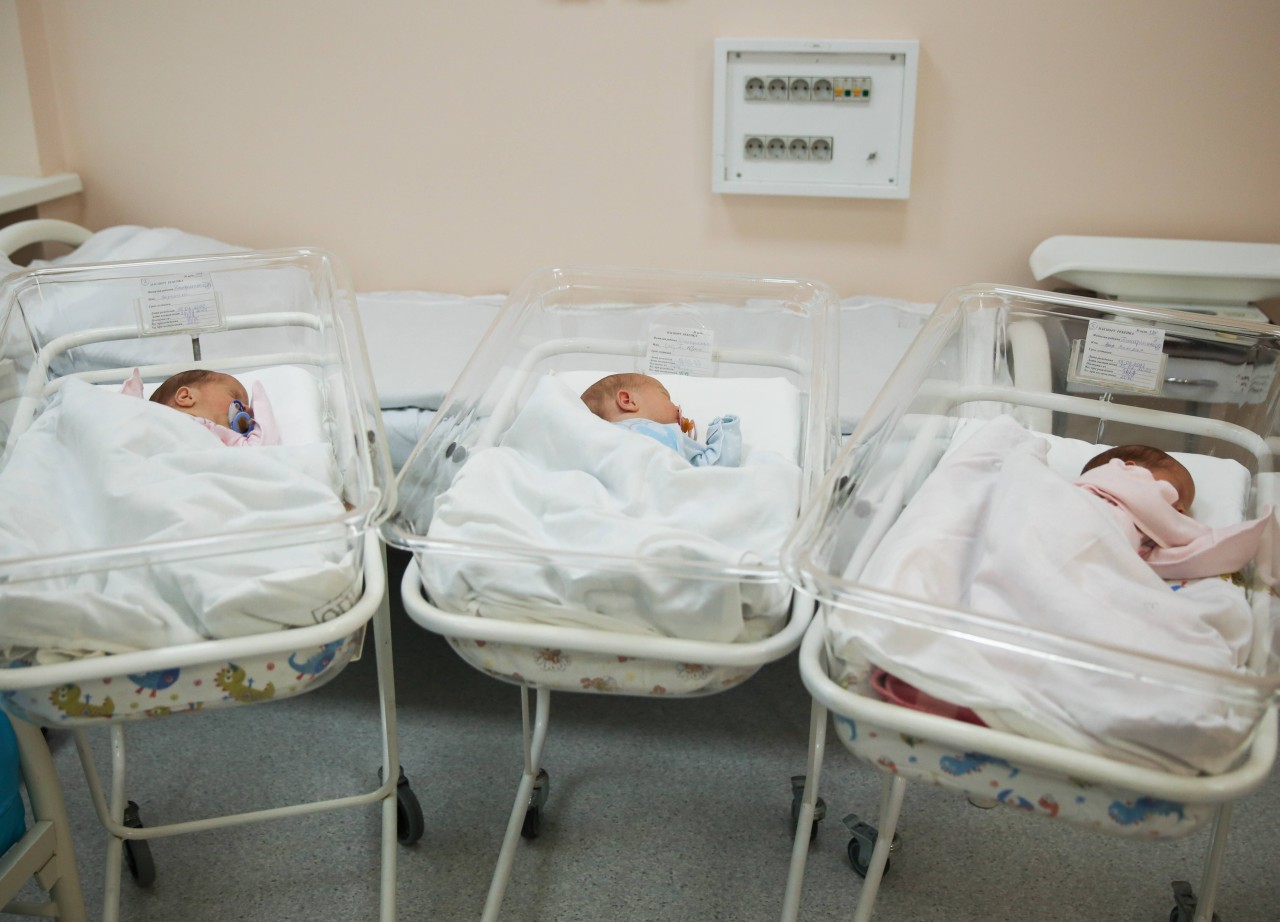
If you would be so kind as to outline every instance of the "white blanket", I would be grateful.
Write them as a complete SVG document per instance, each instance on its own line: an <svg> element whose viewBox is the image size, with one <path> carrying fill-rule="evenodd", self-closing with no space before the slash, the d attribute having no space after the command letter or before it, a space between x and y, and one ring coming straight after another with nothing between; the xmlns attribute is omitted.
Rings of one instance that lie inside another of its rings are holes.
<svg viewBox="0 0 1280 922"><path fill-rule="evenodd" d="M166 407L70 379L18 441L0 477L0 561L41 558L61 553L171 541L328 520L343 515L330 446L324 443L229 449L195 420ZM71 653L118 652L257 633L326 620L348 607L358 573L345 541L211 556L204 549L188 560L0 584L0 651L8 655L35 648Z"/></svg>
<svg viewBox="0 0 1280 922"><path fill-rule="evenodd" d="M783 579L757 583L734 576L732 567L761 563L772 566L798 511L800 469L774 452L747 447L742 468L694 468L669 447L593 416L574 391L554 377L542 378L498 445L472 452L449 489L437 501L427 536L432 539L544 551L545 561L525 563L515 554L494 560L427 551L418 561L432 601L446 609L499 618L726 642L742 638L746 619L763 618L774 628L784 617L791 590ZM560 552L578 551L624 559L577 562ZM686 575L673 571L678 561L703 566L702 572Z"/></svg>
<svg viewBox="0 0 1280 922"><path fill-rule="evenodd" d="M898 519L857 578L862 584L1039 629L1081 637L1094 644L1132 650L1186 664L1231 672L1244 665L1252 635L1252 617L1242 589L1218 577L1184 583L1173 592L1138 556L1097 502L1045 465L1047 445L1006 416L989 423L938 466ZM833 652L855 667L872 662L936 698L973 708L991 726L1179 773L1219 772L1232 765L1253 726L1252 715L1239 713L1217 696L1182 687L1142 683L906 625L839 612L828 621Z"/></svg>

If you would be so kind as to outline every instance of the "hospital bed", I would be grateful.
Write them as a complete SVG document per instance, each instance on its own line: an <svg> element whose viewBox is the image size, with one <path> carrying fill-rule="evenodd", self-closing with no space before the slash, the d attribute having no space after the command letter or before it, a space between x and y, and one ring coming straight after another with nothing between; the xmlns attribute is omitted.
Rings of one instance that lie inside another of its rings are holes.
<svg viewBox="0 0 1280 922"><path fill-rule="evenodd" d="M696 274L572 268L538 272L516 290L445 400L427 434L399 473L397 511L382 529L387 542L412 552L417 565L406 569L400 596L414 621L443 636L474 668L521 688L525 763L482 918L498 917L518 840L537 836L550 779L542 763L552 692L692 698L727 690L796 648L813 608L783 580L775 557L802 501L834 455L836 444L834 296L811 282ZM659 375L687 415L705 426L716 414L740 414L745 458L738 469L694 468L665 446L594 417L578 395L602 375L634 372Z"/></svg>
<svg viewBox="0 0 1280 922"><path fill-rule="evenodd" d="M0 496L5 512L0 538L0 605L6 613L0 704L18 720L73 731L95 808L109 833L104 919L118 918L122 859L140 885L155 876L151 838L378 803L383 818L381 919L395 918L395 848L421 835L421 812L399 769L384 557L375 530L394 502L394 486L350 285L335 259L317 250L280 250L46 266L8 274L0 290L0 433L3 437ZM321 687L361 654L370 622L381 698L381 781L367 793L144 828L135 805L125 799L125 726L134 721L282 700ZM261 385L278 421L280 445L246 450L225 447L195 422L121 390L136 368L147 387L191 367L213 368ZM101 726L111 735L111 777L105 790L90 752L88 731ZM86 240L57 225L51 232L72 244Z"/></svg>
<svg viewBox="0 0 1280 922"><path fill-rule="evenodd" d="M1183 310L999 286L972 286L946 297L845 446L784 552L784 564L795 583L817 598L819 610L801 645L801 678L813 697L809 761L782 918L796 919L830 713L839 739L852 753L884 772L878 827L850 815L849 859L864 880L854 919L868 920L884 879L908 780L928 782L1030 816L1056 819L1108 834L1147 840L1185 836L1207 824L1213 828L1199 889L1175 881L1171 922L1209 922L1222 872L1231 805L1266 780L1276 754L1276 696L1280 686L1273 601L1275 547L1265 538L1243 576L1184 581L1170 588L1220 593L1233 621L1214 622L1190 648L1165 642L1182 623L1146 623L1135 642L1123 627L1129 612L1098 625L1083 602L1048 625L1031 606L995 605L988 585L965 596L893 588L894 559L913 498L949 507L928 484L992 420L1008 421L1034 445L1042 437L1052 475L1068 485L1083 461L1107 445L1145 443L1179 454L1197 481L1192 516L1220 526L1263 514L1276 503L1280 329L1223 312ZM1106 277L1055 260L1071 282L1105 295ZM1169 593L1152 609L1172 619L1197 599ZM1277 285L1255 274L1247 289L1248 300L1275 296ZM1060 712L1024 709L1022 701L1052 692ZM1136 276L1161 268L1149 263L1121 273L1132 293ZM1011 586L1032 586L1038 578L1029 570L1006 580ZM1069 530L1062 519L1040 525L1050 533ZM1183 255L1172 262L1177 273L1195 265ZM986 557L974 556L969 566L987 574ZM1199 267L1200 282L1225 267ZM1077 255L1057 239L1050 250ZM1229 623L1236 643L1222 650ZM932 528L915 533L927 546Z"/></svg>

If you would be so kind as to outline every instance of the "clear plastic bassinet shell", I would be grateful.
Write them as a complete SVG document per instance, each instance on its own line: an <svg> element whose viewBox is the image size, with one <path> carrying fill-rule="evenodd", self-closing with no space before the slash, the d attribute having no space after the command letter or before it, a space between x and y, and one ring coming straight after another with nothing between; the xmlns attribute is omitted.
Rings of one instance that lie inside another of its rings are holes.
<svg viewBox="0 0 1280 922"><path fill-rule="evenodd" d="M534 382L548 375L578 376L575 393L600 374L670 370L690 376L673 381L713 378L725 381L780 380L799 395L797 446L805 496L832 458L839 440L836 407L836 299L827 288L812 282L699 273L558 267L536 273L515 290L447 397L430 428L400 472L397 511L381 529L385 540L441 567L478 561L517 572L562 574L566 583L587 572L602 585L639 574L656 575L672 586L756 586L778 591L785 607L792 592L776 560L726 565L659 554L630 556L604 553L592 546L549 547L439 539L430 533L437 500L478 453L498 441L526 402ZM794 649L809 615L807 611L780 632L756 630L750 617L740 643L716 642L487 617L449 609L423 597L417 567L410 567L402 593L408 613L422 625L445 636L471 665L502 679L572 691L689 695L713 693L744 679L769 660ZM696 343L684 355L666 351L672 330ZM524 603L536 610L537 598Z"/></svg>
<svg viewBox="0 0 1280 922"><path fill-rule="evenodd" d="M83 574L146 573L191 560L225 561L231 573L237 562L289 548L329 548L351 564L349 588L294 620L302 626L166 647L51 661L37 649L0 671L5 708L37 722L64 726L188 711L288 697L329 679L359 652L364 626L381 599L385 580L375 532L394 500L394 481L383 446L380 417L351 286L343 268L329 253L299 249L44 268L10 274L0 289L0 423L5 459L70 378L118 390L136 366L150 383L191 367L207 367L238 376L285 368L304 396L315 446L327 445L339 503L312 515L302 512L291 524L262 528L217 527L126 544L95 540L66 551L0 559L0 638L6 593L22 591L25 599ZM278 418L293 406L279 390L273 399Z"/></svg>
<svg viewBox="0 0 1280 922"><path fill-rule="evenodd" d="M874 587L867 582L867 561L959 433L1006 413L1049 439L1106 445L1143 443L1169 451L1236 461L1248 472L1247 496L1240 511L1246 519L1277 499L1276 447L1280 445L1280 329L1270 325L1000 286L975 286L954 291L942 302L843 449L784 551L784 565L796 584L817 597L819 610L802 650L802 674L815 697L839 716L835 727L854 754L908 776L1006 801L1027 812L1142 837L1186 834L1212 814L1212 806L1246 794L1265 779L1276 753L1275 700L1280 685L1272 595L1267 586L1274 572L1266 542L1245 572L1254 634L1245 668L1216 668L1194 660L1172 659L1141 647L1076 634L1069 622L1047 631L988 613ZM1159 689L1209 702L1253 727L1228 771L1210 776L1174 772L893 704L874 692L861 663L833 649L833 624L913 630L920 643L961 651L999 651L1029 673L1051 668L1076 677L1082 690L1098 677L1123 695Z"/></svg>

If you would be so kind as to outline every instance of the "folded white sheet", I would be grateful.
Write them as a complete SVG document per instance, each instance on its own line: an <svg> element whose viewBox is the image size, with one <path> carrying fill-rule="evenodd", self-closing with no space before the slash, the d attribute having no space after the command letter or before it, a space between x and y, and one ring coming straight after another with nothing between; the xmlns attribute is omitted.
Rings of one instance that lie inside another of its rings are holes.
<svg viewBox="0 0 1280 922"><path fill-rule="evenodd" d="M442 608L484 616L715 641L734 641L743 635L745 618L784 619L791 591L784 581L758 582L740 579L731 570L743 565L774 563L798 511L800 470L792 461L762 448L747 452L743 468L695 468L665 445L595 417L558 376L541 379L498 445L471 453L451 486L437 501L428 531L429 539L534 551L543 559L525 563L518 552L499 552L496 560L434 551L420 555L419 563L429 595ZM625 564L573 560L563 554L572 551L622 558ZM678 563L703 565L705 571L690 575L676 574ZM744 427L753 408L743 408Z"/></svg>
<svg viewBox="0 0 1280 922"><path fill-rule="evenodd" d="M1132 650L1180 663L1229 672L1244 666L1252 636L1252 616L1243 592L1226 579L1189 581L1173 592L1130 547L1091 498L1045 464L1049 445L1006 416L985 424L934 470L856 577L861 584L1051 632L1075 635L1099 646ZM1218 772L1229 768L1246 742L1254 720L1220 697L1190 688L1144 683L908 625L839 611L827 619L832 651L858 671L874 663L936 698L973 708L991 726L1179 773Z"/></svg>
<svg viewBox="0 0 1280 922"><path fill-rule="evenodd" d="M389 455L394 470L399 471L429 428L435 416L435 411L408 407L402 408L383 408L381 412Z"/></svg>
<svg viewBox="0 0 1280 922"><path fill-rule="evenodd" d="M151 228L129 225L118 225L94 233L73 251L49 260L37 259L24 266L18 266L0 254L0 276L13 272L55 266L212 254L242 251L243 249L206 237L192 234L172 228Z"/></svg>
<svg viewBox="0 0 1280 922"><path fill-rule="evenodd" d="M64 334L102 327L127 326L138 323L138 302L144 292L136 275L117 276L105 272L93 281L46 285L37 304L28 304L25 318L37 343L43 345ZM173 229L118 226L97 233L71 253L48 262L56 267L108 262L215 255L244 252L244 248ZM221 310L228 317L311 308L314 300L309 273L299 268L210 272L210 281ZM96 342L72 348L52 358L51 369L60 375L109 367L183 362L192 359L192 345L184 336L141 336L125 340ZM251 355L263 334L255 330L219 331L214 342L205 342L204 357ZM191 271L188 265L175 264L173 273Z"/></svg>
<svg viewBox="0 0 1280 922"><path fill-rule="evenodd" d="M842 434L849 435L866 412L934 309L936 305L875 296L854 296L840 300L839 414Z"/></svg>
<svg viewBox="0 0 1280 922"><path fill-rule="evenodd" d="M38 559L61 553L141 545L331 520L343 516L332 452L327 442L231 450L196 422L168 408L70 379L18 441L0 477L0 560ZM5 652L37 648L81 653L120 652L261 632L322 621L344 611L359 575L346 541L322 543L169 562L9 583L0 588L0 645Z"/></svg>
<svg viewBox="0 0 1280 922"><path fill-rule="evenodd" d="M171 228L119 225L95 232L72 253L47 261L33 261L29 268L37 268L47 265L78 265L91 263L242 252L244 248L231 245L215 239Z"/></svg>
<svg viewBox="0 0 1280 922"><path fill-rule="evenodd" d="M402 291L358 293L357 301L372 371L381 406L385 408L404 408L437 409L497 314L505 299L502 295L472 297L429 292Z"/></svg>

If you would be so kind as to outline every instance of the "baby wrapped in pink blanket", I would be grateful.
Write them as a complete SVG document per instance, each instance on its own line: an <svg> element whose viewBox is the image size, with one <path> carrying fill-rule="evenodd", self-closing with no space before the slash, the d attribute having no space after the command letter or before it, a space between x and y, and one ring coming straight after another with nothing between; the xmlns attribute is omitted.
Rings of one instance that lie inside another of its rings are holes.
<svg viewBox="0 0 1280 922"><path fill-rule="evenodd" d="M1047 466L1048 445L1006 416L989 421L936 467L856 576L862 585L1047 633L1027 646L1029 651L1055 650L1058 636L1095 645L1100 662L1119 650L1209 669L1233 671L1245 666L1255 631L1247 595L1232 581L1201 577L1232 573L1251 561L1275 519L1269 507L1254 521L1214 529L1182 514L1195 497L1189 475L1180 485L1164 471L1111 459L1072 482ZM828 617L830 650L858 679L867 678L882 697L908 707L987 724L993 728L1180 773L1219 772L1233 764L1253 727L1253 718L1210 690L1134 679L1127 670L1078 668L1071 658L1024 654L1018 646L981 643L897 619Z"/></svg>
<svg viewBox="0 0 1280 922"><path fill-rule="evenodd" d="M1136 552L1164 579L1192 579L1236 572L1254 557L1262 534L1271 517L1271 507L1263 508L1261 517L1224 528L1209 528L1186 515L1196 492L1191 476L1179 462L1160 450L1140 445L1125 445L1100 454L1088 463L1075 483L1103 503Z"/></svg>
<svg viewBox="0 0 1280 922"><path fill-rule="evenodd" d="M280 439L272 407L260 382L254 382L252 399L241 383L233 376L217 372L199 369L175 374L159 386L150 399L191 416L228 446L279 445ZM123 385L122 392L130 396L144 397L144 388L139 370L135 368L132 375Z"/></svg>

